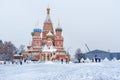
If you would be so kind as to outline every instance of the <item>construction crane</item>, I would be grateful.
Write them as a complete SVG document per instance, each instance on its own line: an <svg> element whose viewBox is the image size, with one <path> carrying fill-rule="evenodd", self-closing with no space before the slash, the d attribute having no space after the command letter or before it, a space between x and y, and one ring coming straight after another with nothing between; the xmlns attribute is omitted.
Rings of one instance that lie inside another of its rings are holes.
<svg viewBox="0 0 120 80"><path fill-rule="evenodd" d="M88 46L87 45L86 43L85 45L86 47L89 52L90 52L90 50Z"/></svg>

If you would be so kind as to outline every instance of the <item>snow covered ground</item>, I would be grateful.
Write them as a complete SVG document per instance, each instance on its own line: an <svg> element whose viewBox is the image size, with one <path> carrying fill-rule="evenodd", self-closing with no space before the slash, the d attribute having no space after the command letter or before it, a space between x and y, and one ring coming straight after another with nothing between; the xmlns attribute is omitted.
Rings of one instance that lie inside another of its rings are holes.
<svg viewBox="0 0 120 80"><path fill-rule="evenodd" d="M64 63L64 64L48 62L49 63L33 63L20 65L12 64L14 65L10 64L0 65L0 80L120 80L120 61L110 61L112 62L106 61L108 62L94 63L78 63L80 64L76 63L77 64L73 63L67 64Z"/></svg>

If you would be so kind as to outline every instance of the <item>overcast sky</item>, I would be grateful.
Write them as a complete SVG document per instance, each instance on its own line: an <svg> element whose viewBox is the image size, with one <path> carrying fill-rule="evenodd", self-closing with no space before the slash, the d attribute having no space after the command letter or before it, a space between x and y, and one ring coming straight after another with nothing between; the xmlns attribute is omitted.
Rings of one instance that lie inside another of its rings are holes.
<svg viewBox="0 0 120 80"><path fill-rule="evenodd" d="M120 51L120 0L0 0L0 38L4 41L11 41L18 47L22 44L28 45L32 38L31 33L35 27L34 25L37 20L39 20L39 28L42 28L46 17L46 9L48 5L48 3L51 9L51 19L53 23L54 28L56 28L58 24L58 20L60 20L61 27L63 28L64 44L65 49L67 49L74 52L77 48L81 48L82 51L86 53L87 49L84 44L87 44L91 51L92 50L98 49L107 51L109 50L112 52Z"/></svg>

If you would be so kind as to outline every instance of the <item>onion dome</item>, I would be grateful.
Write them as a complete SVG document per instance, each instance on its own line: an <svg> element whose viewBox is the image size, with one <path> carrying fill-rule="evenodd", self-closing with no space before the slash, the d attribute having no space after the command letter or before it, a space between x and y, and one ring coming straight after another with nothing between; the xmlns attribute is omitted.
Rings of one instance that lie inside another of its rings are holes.
<svg viewBox="0 0 120 80"><path fill-rule="evenodd" d="M41 33L43 31L40 29L36 28L32 31L34 32L31 32L31 35L34 36L34 33L39 32L37 33Z"/></svg>
<svg viewBox="0 0 120 80"><path fill-rule="evenodd" d="M43 30L37 28L33 30L34 33L37 32L41 33L42 31Z"/></svg>
<svg viewBox="0 0 120 80"><path fill-rule="evenodd" d="M58 27L54 30L57 31L55 32L60 31L61 33L62 29L60 25L60 23L58 23Z"/></svg>
<svg viewBox="0 0 120 80"><path fill-rule="evenodd" d="M53 34L49 31L46 36L48 38L52 38L53 36Z"/></svg>

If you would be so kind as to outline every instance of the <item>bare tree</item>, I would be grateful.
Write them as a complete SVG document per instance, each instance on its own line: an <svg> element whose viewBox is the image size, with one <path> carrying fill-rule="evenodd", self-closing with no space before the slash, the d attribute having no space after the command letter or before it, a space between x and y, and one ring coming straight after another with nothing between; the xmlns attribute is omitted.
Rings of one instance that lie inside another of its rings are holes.
<svg viewBox="0 0 120 80"><path fill-rule="evenodd" d="M13 58L14 53L15 49L14 43L13 45L9 40L9 42L5 41L3 44L2 48L2 52L4 55L3 59L6 60L12 60Z"/></svg>
<svg viewBox="0 0 120 80"><path fill-rule="evenodd" d="M3 44L1 44L0 47L0 54L4 53L3 52Z"/></svg>
<svg viewBox="0 0 120 80"><path fill-rule="evenodd" d="M22 54L25 50L25 45L20 45L19 50L19 55L23 55Z"/></svg>
<svg viewBox="0 0 120 80"><path fill-rule="evenodd" d="M75 57L78 61L80 64L80 61L83 56L81 51L80 48L78 48L75 53Z"/></svg>
<svg viewBox="0 0 120 80"><path fill-rule="evenodd" d="M0 44L0 60L2 60L3 56L3 44Z"/></svg>

